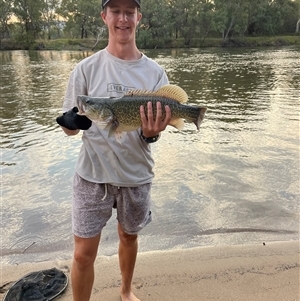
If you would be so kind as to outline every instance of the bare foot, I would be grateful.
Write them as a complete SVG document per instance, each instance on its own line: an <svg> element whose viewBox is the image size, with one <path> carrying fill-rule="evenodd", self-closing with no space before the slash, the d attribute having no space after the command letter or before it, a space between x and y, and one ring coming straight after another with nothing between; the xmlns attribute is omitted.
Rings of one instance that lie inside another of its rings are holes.
<svg viewBox="0 0 300 301"><path fill-rule="evenodd" d="M121 300L124 301L139 301L141 300L137 298L133 293L134 292L126 293L122 293L121 291Z"/></svg>

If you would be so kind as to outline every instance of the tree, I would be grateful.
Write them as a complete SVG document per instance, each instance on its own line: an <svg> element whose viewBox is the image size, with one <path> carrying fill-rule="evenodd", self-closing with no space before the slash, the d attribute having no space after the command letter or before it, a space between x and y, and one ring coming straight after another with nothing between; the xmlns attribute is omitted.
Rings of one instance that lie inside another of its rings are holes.
<svg viewBox="0 0 300 301"><path fill-rule="evenodd" d="M250 0L215 0L215 19L214 21L216 30L221 32L224 43L228 38L233 38L234 33L236 33L243 36L248 27L249 14Z"/></svg>
<svg viewBox="0 0 300 301"><path fill-rule="evenodd" d="M160 1L154 0L142 1L141 10L143 17L137 30L137 42L140 47L157 47L170 45L171 41L182 39L188 48L194 38L200 40L200 47L207 36L221 36L224 43L235 36L254 35L275 35L293 33L299 34L300 28L300 0L164 0ZM94 37L98 41L107 34L100 16L101 7L100 0L0 0L0 42L5 37L13 38L29 47L39 38L52 39L58 37L82 38ZM8 23L14 13L18 21L13 24Z"/></svg>
<svg viewBox="0 0 300 301"><path fill-rule="evenodd" d="M200 46L204 43L204 41L208 35L211 31L214 25L213 23L213 19L214 13L213 14L214 4L212 3L213 2L209 0L207 1L200 1L202 2L202 6L199 13L199 17L200 31L199 38L202 40Z"/></svg>
<svg viewBox="0 0 300 301"><path fill-rule="evenodd" d="M270 10L272 21L272 31L270 34L274 35L279 34L286 33L285 26L286 22L285 18L290 18L292 13L289 6L290 0L275 0L270 3Z"/></svg>
<svg viewBox="0 0 300 301"><path fill-rule="evenodd" d="M273 20L270 9L270 5L268 0L263 0L258 8L256 20L256 33L259 35L268 35L272 34L273 30Z"/></svg>
<svg viewBox="0 0 300 301"><path fill-rule="evenodd" d="M295 24L297 21L297 5L295 1L289 0L272 0L274 1L266 0L262 0L257 3L256 7L257 11L257 16L255 22L255 30L258 35L273 35L284 34L293 32Z"/></svg>
<svg viewBox="0 0 300 301"><path fill-rule="evenodd" d="M295 33L298 34L299 33L300 23L300 0L298 0L298 8L299 6L298 13L298 20L296 24L296 29Z"/></svg>
<svg viewBox="0 0 300 301"><path fill-rule="evenodd" d="M8 24L8 20L9 20L12 14L12 0L0 0L0 45L2 39L9 36Z"/></svg>
<svg viewBox="0 0 300 301"><path fill-rule="evenodd" d="M13 12L16 16L20 22L21 28L21 32L17 38L19 42L24 43L26 47L30 47L38 37L38 36L42 29L42 25L41 18L42 14L41 12L43 8L44 4L43 0L13 0Z"/></svg>
<svg viewBox="0 0 300 301"><path fill-rule="evenodd" d="M90 36L96 37L102 25L102 21L100 17L100 1L98 0L88 0L90 1L82 0L62 0L60 9L58 11L66 20L66 26L65 31L72 37L80 37L81 39L86 38ZM98 7L99 9L94 9Z"/></svg>
<svg viewBox="0 0 300 301"><path fill-rule="evenodd" d="M299 18L300 20L300 2L299 0L295 1L289 0L287 0L283 2L285 3L280 4L281 8L281 17L283 21L282 23L282 27L279 27L277 32L279 33L277 34L283 34L292 33L295 29L295 23L296 25Z"/></svg>
<svg viewBox="0 0 300 301"><path fill-rule="evenodd" d="M138 42L141 47L149 46L149 41L155 42L151 46L155 47L161 43L165 43L166 40L170 39L172 33L172 29L174 25L174 22L171 17L171 12L169 7L167 1L158 2L155 0L149 0L142 2L142 9L141 11L143 16L140 23L138 30L137 38Z"/></svg>
<svg viewBox="0 0 300 301"><path fill-rule="evenodd" d="M59 0L43 0L44 4L41 11L42 15L43 26L46 31L48 40L50 40L52 35L52 29L56 29L58 33L58 37L60 35L59 26L58 21L59 23L58 14L56 13L56 9L58 9L61 1Z"/></svg>
<svg viewBox="0 0 300 301"><path fill-rule="evenodd" d="M175 37L177 38L180 36L184 38L184 42L186 46L189 46L192 39L200 35L201 27L200 25L201 21L201 17L203 17L202 10L202 6L208 1L189 0L191 1L185 0L173 0L169 2L172 12L172 18L175 23Z"/></svg>

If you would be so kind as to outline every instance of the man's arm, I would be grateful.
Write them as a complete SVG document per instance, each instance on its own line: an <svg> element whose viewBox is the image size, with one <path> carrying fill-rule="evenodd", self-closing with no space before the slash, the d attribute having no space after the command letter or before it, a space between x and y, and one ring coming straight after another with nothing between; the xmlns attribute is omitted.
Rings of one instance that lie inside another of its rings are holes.
<svg viewBox="0 0 300 301"><path fill-rule="evenodd" d="M79 128L78 130L71 130L66 128L62 126L61 125L62 130L66 133L67 136L72 136L76 135L80 132Z"/></svg>

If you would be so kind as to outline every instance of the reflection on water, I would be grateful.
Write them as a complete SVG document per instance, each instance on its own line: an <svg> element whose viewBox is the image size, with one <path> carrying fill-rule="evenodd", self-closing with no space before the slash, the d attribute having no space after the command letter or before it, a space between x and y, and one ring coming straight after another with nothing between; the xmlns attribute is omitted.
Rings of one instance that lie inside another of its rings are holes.
<svg viewBox="0 0 300 301"><path fill-rule="evenodd" d="M299 203L299 130L300 49L294 48L263 49L206 49L146 50L146 54L164 66L172 83L179 85L187 91L191 103L208 107L208 112L199 132L189 123L181 133L169 127L158 143L153 145L156 177L153 186L153 222L142 231L140 238L140 251L211 245L254 243L278 240L298 240ZM1 237L2 263L71 257L72 243L70 214L71 186L75 162L81 143L80 137L66 137L56 124L55 119L60 113L66 84L70 73L76 63L92 53L60 51L10 51L0 52L1 126L2 213ZM115 254L117 249L116 221L113 217L103 232L100 253L106 255Z"/></svg>

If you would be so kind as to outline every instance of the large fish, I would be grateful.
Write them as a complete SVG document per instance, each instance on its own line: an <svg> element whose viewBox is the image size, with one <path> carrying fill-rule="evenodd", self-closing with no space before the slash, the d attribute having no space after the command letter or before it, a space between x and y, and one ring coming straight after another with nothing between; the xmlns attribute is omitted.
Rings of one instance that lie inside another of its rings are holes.
<svg viewBox="0 0 300 301"><path fill-rule="evenodd" d="M184 127L184 119L188 122L196 124L198 131L207 109L199 107L184 104L188 99L186 92L178 86L168 84L153 92L142 90L133 90L127 93L123 96L119 98L99 97L91 97L83 95L79 95L77 98L77 103L79 111L78 114L87 116L91 120L96 122L99 126L109 131L109 136L123 132L133 131L141 127L140 106L144 105L146 116L147 114L147 103L152 101L153 111L153 115L156 116L156 103L161 102L163 108L168 105L171 110L171 119L169 124L180 130ZM163 118L165 118L165 109L162 110Z"/></svg>

